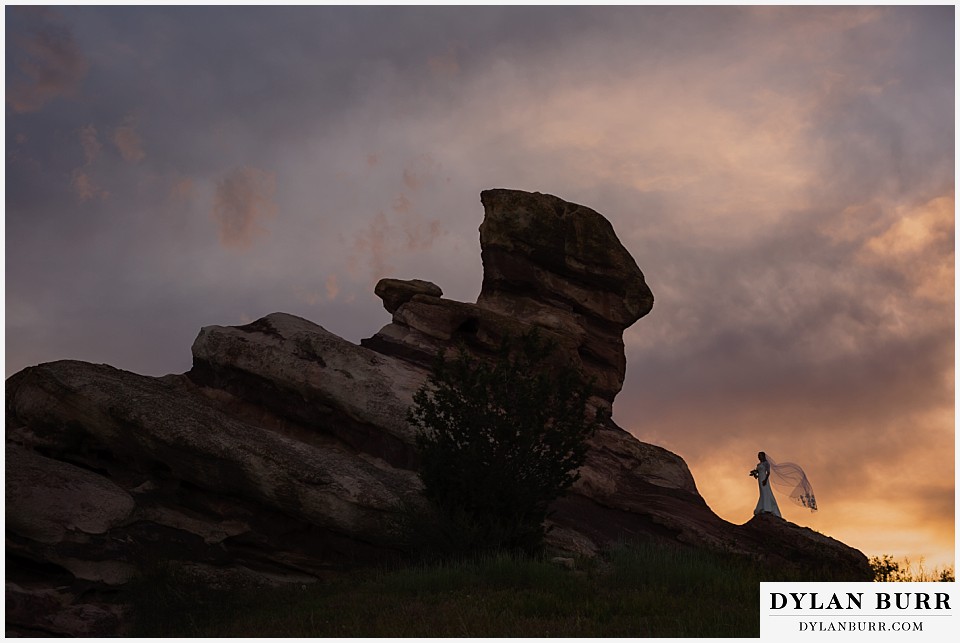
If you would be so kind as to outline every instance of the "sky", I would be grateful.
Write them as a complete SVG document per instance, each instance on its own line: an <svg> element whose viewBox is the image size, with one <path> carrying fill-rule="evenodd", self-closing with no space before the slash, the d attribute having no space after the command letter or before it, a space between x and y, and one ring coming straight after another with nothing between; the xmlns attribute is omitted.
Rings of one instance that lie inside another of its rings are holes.
<svg viewBox="0 0 960 643"><path fill-rule="evenodd" d="M613 419L640 439L670 449L686 460L706 501L721 517L739 524L751 518L758 488L748 474L759 450L804 466L821 507L815 515L780 498L783 517L844 541L870 556L889 554L940 567L954 562L954 133L954 6L651 7L5 7L5 353L7 377L30 364L74 358L150 375L187 372L191 345L202 326L243 324L275 311L298 314L356 343L391 321L372 289L381 277L433 280L449 299L474 302L481 287L479 191L499 187L545 192L592 208L608 217L656 296L653 311L625 332L627 375Z"/></svg>

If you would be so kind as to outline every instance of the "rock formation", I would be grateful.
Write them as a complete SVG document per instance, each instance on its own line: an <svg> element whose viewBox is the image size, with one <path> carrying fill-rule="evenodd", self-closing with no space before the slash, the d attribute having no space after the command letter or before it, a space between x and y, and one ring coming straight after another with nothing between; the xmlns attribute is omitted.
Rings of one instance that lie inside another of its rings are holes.
<svg viewBox="0 0 960 643"><path fill-rule="evenodd" d="M505 334L518 334L535 326L553 338L586 374L595 378L599 396L610 405L622 386L626 364L622 332L652 309L653 297L637 264L618 239L610 223L593 209L563 201L555 196L511 190L485 190L480 197L486 213L480 231L484 275L481 292L476 305L441 299L441 290L429 282L382 280L376 290L394 321L361 345L428 366L439 350L460 339L480 351L494 351Z"/></svg>
<svg viewBox="0 0 960 643"><path fill-rule="evenodd" d="M445 300L439 287L427 281L381 280L376 289L393 321L358 347L303 319L278 312L241 327L203 327L193 346L194 368L182 375L146 377L104 366L66 360L28 368L8 379L6 423L7 633L99 636L120 633L128 619L122 591L135 577L162 566L215 586L265 586L315 582L326 570L402 557L405 545L398 528L402 507L423 507L413 433L404 416L437 353L461 342L479 356L490 354L504 336L538 327L598 383L595 405L609 407L622 385L625 368L622 331L652 309L653 298L638 267L601 214L552 196L509 190L487 190L480 195L486 214L480 230L485 278L476 304ZM663 449L637 440L609 420L595 435L579 481L553 508L550 546L586 556L621 538L645 537L752 556L779 567L831 564L836 577L870 579L866 557L839 542L780 520L755 519L740 527L720 519L705 504L683 459Z"/></svg>

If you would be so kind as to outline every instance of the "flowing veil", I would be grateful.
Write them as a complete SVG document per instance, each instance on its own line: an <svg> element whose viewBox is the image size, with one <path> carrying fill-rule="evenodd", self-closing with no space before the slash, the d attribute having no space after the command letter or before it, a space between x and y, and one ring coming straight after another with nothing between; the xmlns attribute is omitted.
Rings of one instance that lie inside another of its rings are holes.
<svg viewBox="0 0 960 643"><path fill-rule="evenodd" d="M770 466L770 479L772 483L782 490L788 493L791 500L797 504L808 508L813 512L817 511L817 504L813 489L803 470L799 465L789 462L775 463L767 453L766 459Z"/></svg>

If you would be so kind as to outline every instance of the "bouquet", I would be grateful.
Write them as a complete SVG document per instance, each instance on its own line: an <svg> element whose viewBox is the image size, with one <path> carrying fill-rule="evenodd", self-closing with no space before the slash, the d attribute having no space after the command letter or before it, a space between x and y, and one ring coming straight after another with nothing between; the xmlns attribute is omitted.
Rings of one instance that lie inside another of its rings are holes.
<svg viewBox="0 0 960 643"><path fill-rule="evenodd" d="M750 477L758 478L758 471L755 467L755 469L751 470L748 475L752 476Z"/></svg>

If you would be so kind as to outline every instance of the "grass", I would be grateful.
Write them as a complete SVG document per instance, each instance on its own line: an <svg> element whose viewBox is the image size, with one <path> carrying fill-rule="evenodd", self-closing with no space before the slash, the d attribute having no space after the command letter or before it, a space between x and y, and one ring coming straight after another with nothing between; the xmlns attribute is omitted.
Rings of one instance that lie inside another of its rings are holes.
<svg viewBox="0 0 960 643"><path fill-rule="evenodd" d="M601 559L578 561L573 571L542 558L521 558L504 554L455 561L415 564L402 568L346 572L330 581L311 586L270 590L224 592L182 585L169 573L142 579L134 591L134 607L138 615L132 636L232 637L759 637L759 582L765 579L763 569L745 560L699 551L654 545L619 546Z"/></svg>

